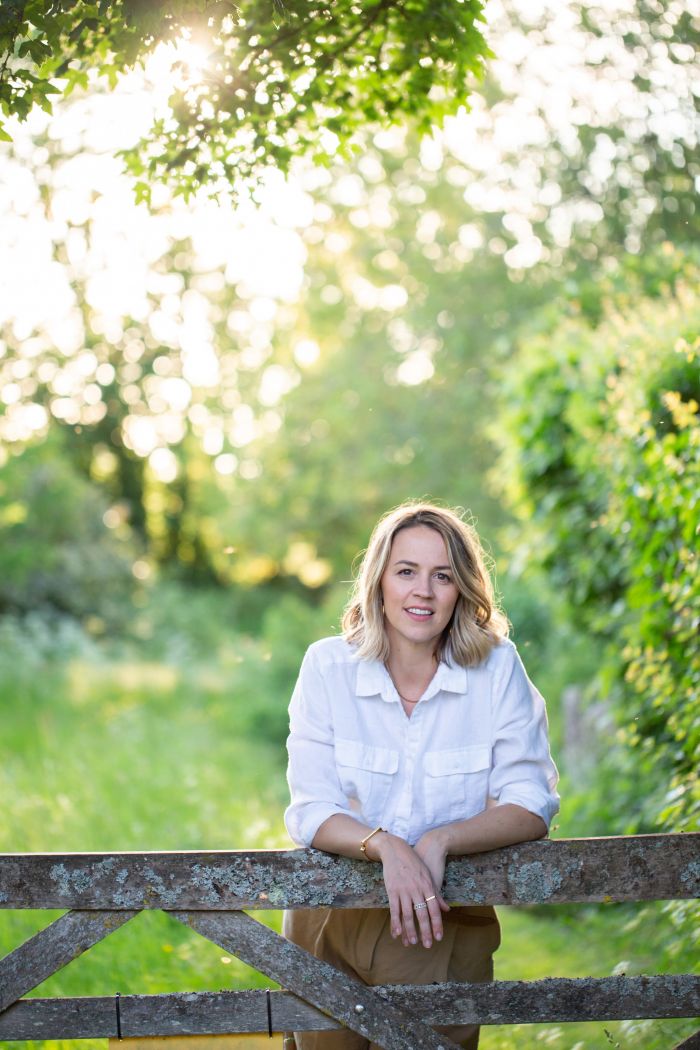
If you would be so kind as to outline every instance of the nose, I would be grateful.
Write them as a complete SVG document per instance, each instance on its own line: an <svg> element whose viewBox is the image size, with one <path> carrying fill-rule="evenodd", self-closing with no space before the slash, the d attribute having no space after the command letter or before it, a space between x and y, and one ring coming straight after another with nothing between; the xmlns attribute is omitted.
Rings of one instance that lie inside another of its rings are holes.
<svg viewBox="0 0 700 1050"><path fill-rule="evenodd" d="M422 575L416 576L414 590L417 595L428 597L432 597L433 593L433 582L432 577L430 574Z"/></svg>

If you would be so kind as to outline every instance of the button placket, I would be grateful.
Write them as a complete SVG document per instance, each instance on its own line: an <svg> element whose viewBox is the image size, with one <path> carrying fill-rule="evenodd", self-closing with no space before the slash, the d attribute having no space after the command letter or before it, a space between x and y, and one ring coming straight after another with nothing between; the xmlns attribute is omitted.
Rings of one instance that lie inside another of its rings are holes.
<svg viewBox="0 0 700 1050"><path fill-rule="evenodd" d="M420 737L420 729L415 712L411 719L405 718L403 729L403 756L402 785L396 818L405 832L410 825L412 813L413 785L417 751Z"/></svg>

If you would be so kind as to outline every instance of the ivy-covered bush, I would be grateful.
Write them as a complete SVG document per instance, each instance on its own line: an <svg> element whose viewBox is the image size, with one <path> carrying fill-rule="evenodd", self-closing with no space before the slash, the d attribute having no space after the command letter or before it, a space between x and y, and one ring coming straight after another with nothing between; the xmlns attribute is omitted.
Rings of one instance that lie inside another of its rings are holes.
<svg viewBox="0 0 700 1050"><path fill-rule="evenodd" d="M653 818L678 831L700 826L700 795L697 772L700 760L700 271L688 264L685 275L653 297L618 293L606 304L599 324L573 315L551 331L527 338L511 362L504 383L505 413L498 426L503 453L495 477L519 519L518 536L525 554L544 567L558 591L565 596L571 621L601 641L595 685L616 711L620 739L638 767L636 813L629 813L629 795L625 795L620 828L646 828Z"/></svg>

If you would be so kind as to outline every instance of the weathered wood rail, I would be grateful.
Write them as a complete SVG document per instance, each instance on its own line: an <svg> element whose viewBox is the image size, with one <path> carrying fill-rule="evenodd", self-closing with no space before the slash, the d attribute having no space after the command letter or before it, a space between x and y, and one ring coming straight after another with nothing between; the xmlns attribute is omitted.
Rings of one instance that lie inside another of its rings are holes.
<svg viewBox="0 0 700 1050"><path fill-rule="evenodd" d="M0 961L0 1040L186 1035L351 1028L388 1050L449 1050L456 1045L430 1027L439 1024L505 1024L558 1021L700 1016L700 977L692 974L594 978L370 988L314 958L244 913L248 910L312 907L380 907L386 905L380 867L309 850L224 852L0 855L0 907L8 909L67 909L65 914ZM532 842L471 857L449 859L444 893L450 903L511 905L684 899L700 897L700 833ZM162 910L278 982L286 991L245 991L109 996L58 999L22 998L60 968L146 909Z"/></svg>

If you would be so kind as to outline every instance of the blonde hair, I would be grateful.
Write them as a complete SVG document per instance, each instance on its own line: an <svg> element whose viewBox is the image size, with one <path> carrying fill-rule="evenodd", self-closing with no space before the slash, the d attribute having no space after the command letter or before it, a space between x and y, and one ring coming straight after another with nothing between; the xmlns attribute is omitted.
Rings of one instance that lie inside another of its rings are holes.
<svg viewBox="0 0 700 1050"><path fill-rule="evenodd" d="M381 580L388 562L393 541L399 531L418 526L425 526L437 532L444 540L450 565L459 594L452 617L436 646L436 659L441 660L448 648L453 660L460 666L473 667L483 662L493 647L508 636L508 621L497 605L484 551L475 529L466 522L459 511L441 507L432 503L411 501L403 504L384 515L374 528L359 568L352 593L342 619L343 635L348 642L357 647L357 656L370 660L388 660L389 645L384 623Z"/></svg>

